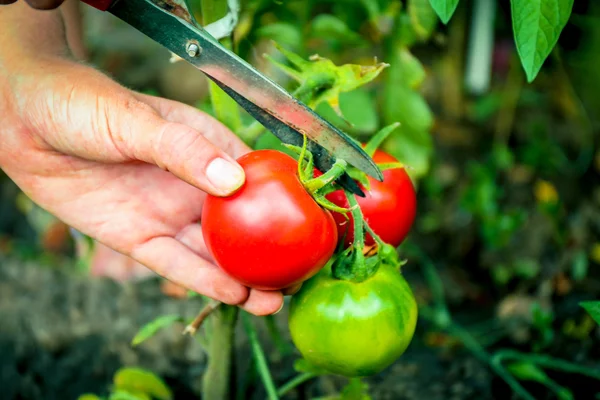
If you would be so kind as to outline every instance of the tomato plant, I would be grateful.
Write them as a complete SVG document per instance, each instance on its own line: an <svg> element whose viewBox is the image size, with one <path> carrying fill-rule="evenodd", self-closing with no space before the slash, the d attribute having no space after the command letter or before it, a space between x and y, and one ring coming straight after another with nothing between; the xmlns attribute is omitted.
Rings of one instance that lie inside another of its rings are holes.
<svg viewBox="0 0 600 400"><path fill-rule="evenodd" d="M305 187L297 173L298 163L290 156L275 150L258 150L239 157L238 162L246 172L246 182L234 195L227 197L208 196L204 205L201 222L204 238L209 251L221 268L238 281L250 287L266 290L277 290L302 282L317 273L333 255L337 241L337 232L335 222L330 212L320 206Z"/></svg>
<svg viewBox="0 0 600 400"><path fill-rule="evenodd" d="M373 231L380 236L383 241L396 247L403 241L410 231L416 215L416 193L411 180L404 167L397 167L383 171L384 177L383 183L368 176L369 188L364 188L366 197L359 197L357 200L366 221ZM349 246L354 240L353 219L339 213L332 213L338 225L338 235L340 239L345 237L345 245ZM327 195L328 199L338 206L347 208L348 204L345 194L341 189ZM374 161L379 164L397 163L399 161L382 150L376 150L373 156ZM374 238L368 233L364 241L368 245L374 244Z"/></svg>
<svg viewBox="0 0 600 400"><path fill-rule="evenodd" d="M322 269L320 273L305 283L299 292L292 297L290 307L289 326L292 338L297 348L308 361L331 372L346 376L366 376L378 373L390 365L406 350L414 334L417 318L417 305L408 283L394 266L382 264L374 275L362 282L358 283L333 277L330 265Z"/></svg>

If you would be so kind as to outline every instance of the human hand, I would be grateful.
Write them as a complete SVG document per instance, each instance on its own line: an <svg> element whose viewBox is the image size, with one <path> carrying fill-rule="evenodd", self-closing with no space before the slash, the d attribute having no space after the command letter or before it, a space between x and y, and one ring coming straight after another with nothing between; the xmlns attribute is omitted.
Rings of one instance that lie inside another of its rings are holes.
<svg viewBox="0 0 600 400"><path fill-rule="evenodd" d="M9 27L0 31L0 114L3 118L0 134L0 166L31 199L69 225L123 254L127 255L177 284L228 304L237 304L249 312L259 315L275 313L283 304L282 293L251 290L236 282L213 264L203 240L199 220L206 193L224 196L232 193L244 183L244 172L234 160L250 149L218 121L190 106L128 90L92 68L64 57L67 51L54 41L37 37L34 42L47 52L35 51L22 36L11 38L11 21L15 20L3 13L16 4L1 10L0 25Z"/></svg>

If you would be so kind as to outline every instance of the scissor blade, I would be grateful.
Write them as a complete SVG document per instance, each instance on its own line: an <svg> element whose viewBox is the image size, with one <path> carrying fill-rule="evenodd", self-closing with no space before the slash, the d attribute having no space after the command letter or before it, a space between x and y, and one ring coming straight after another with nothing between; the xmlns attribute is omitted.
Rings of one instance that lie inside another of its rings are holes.
<svg viewBox="0 0 600 400"><path fill-rule="evenodd" d="M215 83L220 87L237 102L260 123L266 127L284 143L301 147L305 141L303 135L286 125L240 95L221 83L215 80ZM315 167L324 173L331 168L336 161L325 149L315 142L308 140L307 147L312 154ZM361 197L365 197L364 193L356 182L346 173L345 173L337 179L337 183L345 189Z"/></svg>
<svg viewBox="0 0 600 400"><path fill-rule="evenodd" d="M148 36L199 69L212 79L219 82L277 119L291 126L295 131L305 135L332 154L336 158L340 158L378 180L383 180L383 174L372 159L359 145L338 129L318 115L308 107L293 97L277 84L263 75L242 59L222 46L203 29L192 25L176 15L165 0L155 0L161 7L148 0L117 0L108 11Z"/></svg>

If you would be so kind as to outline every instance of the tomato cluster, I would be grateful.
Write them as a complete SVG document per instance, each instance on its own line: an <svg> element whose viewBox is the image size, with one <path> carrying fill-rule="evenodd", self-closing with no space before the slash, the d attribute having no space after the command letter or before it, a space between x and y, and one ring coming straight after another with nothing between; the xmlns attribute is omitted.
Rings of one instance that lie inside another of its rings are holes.
<svg viewBox="0 0 600 400"><path fill-rule="evenodd" d="M312 169L312 163L302 169L303 155L299 161L277 150L257 150L237 159L246 172L246 183L231 197L208 196L204 205L201 223L207 248L219 266L232 277L247 286L264 290L278 290L304 282L300 291L293 296L290 308L289 325L292 339L300 352L308 361L333 373L348 376L364 376L378 373L395 361L407 348L414 333L417 317L417 307L412 291L400 272L400 263L394 250L406 237L414 220L416 211L416 195L411 181L403 167L385 169L383 183L368 177L368 184L362 185L367 197L357 198L360 209L344 215L339 210L349 208L348 198L343 190L307 183L303 172ZM370 267L368 273L361 278L337 273L338 264L349 270ZM374 235L354 235L354 218L364 221L372 231ZM375 162L389 165L398 161L378 149L373 156ZM393 257L383 256L391 250Z"/></svg>

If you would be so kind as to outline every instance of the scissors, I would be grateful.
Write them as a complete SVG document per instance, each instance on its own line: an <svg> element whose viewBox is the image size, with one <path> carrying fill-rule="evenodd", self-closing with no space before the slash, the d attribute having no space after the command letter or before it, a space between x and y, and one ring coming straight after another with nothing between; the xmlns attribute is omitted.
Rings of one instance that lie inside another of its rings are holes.
<svg viewBox="0 0 600 400"><path fill-rule="evenodd" d="M138 30L197 68L213 81L261 124L285 143L297 146L302 146L305 134L307 138L307 147L313 154L315 167L324 173L335 163L337 157L379 181L383 181L383 174L369 155L363 150L361 146L290 94L277 84L262 74L241 58L221 45L210 33L196 22L185 3L180 0L81 0L89 5L100 10L109 12ZM364 193L358 185L347 173L337 179L339 185L353 193L364 197Z"/></svg>

